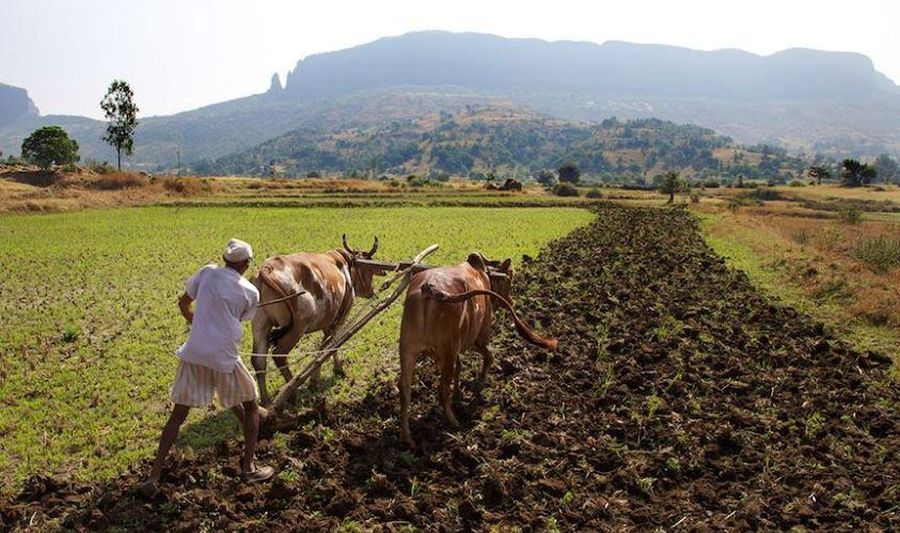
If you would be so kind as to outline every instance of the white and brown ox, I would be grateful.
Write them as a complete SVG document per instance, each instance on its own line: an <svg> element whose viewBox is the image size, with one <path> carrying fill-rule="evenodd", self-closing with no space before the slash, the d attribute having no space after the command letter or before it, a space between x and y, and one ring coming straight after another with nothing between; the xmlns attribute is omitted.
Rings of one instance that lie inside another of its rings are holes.
<svg viewBox="0 0 900 533"><path fill-rule="evenodd" d="M456 266L430 269L417 273L412 277L405 302L401 325L400 342L400 360L401 438L410 448L414 446L409 430L408 415L412 381L417 360L424 355L430 356L437 364L440 372L439 399L448 423L456 428L458 424L451 407L450 387L452 381L455 396L459 396L460 353L473 350L483 355L479 386L483 385L493 361L489 347L492 319L492 300L496 300L510 312L518 332L526 340L541 347L554 350L558 341L541 337L528 328L517 316L509 300L510 287L513 274L509 259L502 262L488 261L480 254L473 252L466 261Z"/></svg>
<svg viewBox="0 0 900 533"><path fill-rule="evenodd" d="M289 381L292 377L286 356L297 344L302 335L321 330L328 339L346 319L356 296L368 298L373 296L373 276L385 274L381 269L360 264L357 259L371 259L377 251L378 241L376 236L372 249L367 252L361 252L350 248L344 235L343 247L324 253L301 253L268 258L261 266L258 275L251 280L259 290L261 302L283 299L283 301L260 307L252 320L254 354L267 354L272 347L272 357L285 380ZM256 375L263 405L270 402L266 387L265 370L267 364L266 355L253 355L251 359ZM336 350L333 354L333 367L335 375L343 375L342 362ZM319 386L319 370L311 378L313 388Z"/></svg>

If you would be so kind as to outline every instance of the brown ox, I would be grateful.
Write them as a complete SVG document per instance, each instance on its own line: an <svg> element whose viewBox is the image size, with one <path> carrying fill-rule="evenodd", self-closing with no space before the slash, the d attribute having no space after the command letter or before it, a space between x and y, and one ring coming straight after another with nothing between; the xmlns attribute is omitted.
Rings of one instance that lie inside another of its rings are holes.
<svg viewBox="0 0 900 533"><path fill-rule="evenodd" d="M252 320L254 354L268 354L271 347L274 361L286 381L292 378L286 355L295 347L302 335L321 330L326 338L332 335L347 317L356 296L368 298L373 296L373 276L384 271L359 264L357 258L372 259L378 247L377 236L371 251L361 252L348 247L345 235L342 248L323 253L301 253L268 258L262 265L257 276L251 280L260 291L260 303L284 298L284 301L260 307ZM267 361L265 355L254 355L251 359L260 389L261 401L264 405L270 402L266 387L265 370ZM335 375L344 375L339 353L333 353L333 366ZM310 382L314 386L319 386L319 373L317 369Z"/></svg>
<svg viewBox="0 0 900 533"><path fill-rule="evenodd" d="M423 355L431 356L440 369L439 398L449 425L456 428L458 424L451 407L450 386L453 381L455 397L459 395L459 353L474 350L482 355L482 364L478 387L483 385L494 359L488 346L491 334L492 312L492 298L496 300L510 312L519 334L529 342L548 349L555 349L557 341L540 337L528 328L518 317L509 302L510 285L513 273L508 259L502 263L489 261L478 253L469 255L467 261L457 266L431 269L417 273L412 277L405 302L401 325L400 350L401 371L399 384L401 403L401 439L411 447L415 446L409 432L408 415L412 380L417 360Z"/></svg>

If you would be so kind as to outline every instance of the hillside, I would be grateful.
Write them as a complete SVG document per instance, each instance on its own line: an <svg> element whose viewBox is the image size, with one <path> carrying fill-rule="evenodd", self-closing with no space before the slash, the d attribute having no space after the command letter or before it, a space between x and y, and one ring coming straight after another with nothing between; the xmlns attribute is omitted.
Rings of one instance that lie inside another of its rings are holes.
<svg viewBox="0 0 900 533"><path fill-rule="evenodd" d="M134 155L126 161L129 166L153 171L176 168L179 149L182 164L189 164L200 160L219 157L250 148L262 142L300 127L324 130L345 127L350 124L369 125L386 120L408 118L441 111L455 111L473 103L493 102L498 99L457 88L438 87L432 88L399 87L337 96L296 101L273 97L271 93L255 95L169 116L139 118L140 123L136 132ZM105 122L77 116L50 115L41 117L26 117L11 125L0 127L0 150L7 154L18 154L23 139L36 128L48 125L61 125L78 142L82 159L115 161L115 151L102 140L106 126Z"/></svg>
<svg viewBox="0 0 900 533"><path fill-rule="evenodd" d="M773 176L792 168L801 169L803 164L767 147L755 151L737 147L730 138L721 136L709 129L652 119L621 121L610 119L595 125L558 120L511 104L481 105L474 104L457 113L440 112L415 119L394 120L371 126L355 126L328 131L305 128L296 130L239 153L194 164L194 170L201 174L269 175L273 169L278 175L299 176L311 172L361 174L444 174L476 176L493 172L505 175L529 176L544 168L556 168L566 161L575 161L588 176L610 179L625 177L640 180L666 170L677 169L690 176L715 175Z"/></svg>
<svg viewBox="0 0 900 533"><path fill-rule="evenodd" d="M707 52L667 46L626 43L549 42L535 39L512 39L472 33L422 32L382 39L345 50L313 55L301 60L288 76L284 88L276 76L269 91L168 116L142 117L130 166L154 171L175 169L178 160L187 165L249 150L261 143L300 128L323 134L336 128L366 127L392 120L415 120L429 113L461 111L466 105L508 102L560 119L597 124L613 115L626 120L652 118L704 126L746 144L764 143L839 157L873 157L886 151L900 157L900 88L875 69L867 57L857 54L794 49L763 57L734 49ZM37 127L55 124L64 126L80 145L83 159L114 160L114 151L101 141L105 123L84 117L40 116L24 90L0 86L0 152L18 155L22 140ZM13 112L3 111L3 101L12 102Z"/></svg>
<svg viewBox="0 0 900 533"><path fill-rule="evenodd" d="M294 99L400 85L455 85L506 98L561 118L598 122L612 115L627 118L656 118L703 125L747 143L766 142L842 155L873 155L886 150L900 155L900 88L874 68L870 59L860 54L791 49L765 57L737 50L700 51L668 46L627 43L548 42L536 39L509 39L490 35L437 32L420 32L382 39L358 47L312 56L300 61L288 77L283 98Z"/></svg>
<svg viewBox="0 0 900 533"><path fill-rule="evenodd" d="M26 117L39 115L39 111L25 89L0 83L0 126L13 123L21 119Z"/></svg>

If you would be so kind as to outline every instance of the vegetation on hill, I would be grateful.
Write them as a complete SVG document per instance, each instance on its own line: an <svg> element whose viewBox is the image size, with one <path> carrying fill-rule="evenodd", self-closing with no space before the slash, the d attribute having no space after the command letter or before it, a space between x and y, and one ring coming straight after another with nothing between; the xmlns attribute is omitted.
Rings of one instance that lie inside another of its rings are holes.
<svg viewBox="0 0 900 533"><path fill-rule="evenodd" d="M440 112L417 119L396 120L376 126L349 127L325 132L308 128L298 129L245 151L194 165L196 173L211 175L227 174L301 176L313 171L375 177L380 174L448 174L478 178L500 175L531 177L548 168L558 168L568 162L575 163L585 179L624 180L648 184L656 174L673 169L692 177L714 176L788 179L800 174L805 165L782 149L762 145L742 149L730 139L705 128L652 119L622 121L612 118L595 125L573 123L550 118L510 105L470 105L458 113Z"/></svg>

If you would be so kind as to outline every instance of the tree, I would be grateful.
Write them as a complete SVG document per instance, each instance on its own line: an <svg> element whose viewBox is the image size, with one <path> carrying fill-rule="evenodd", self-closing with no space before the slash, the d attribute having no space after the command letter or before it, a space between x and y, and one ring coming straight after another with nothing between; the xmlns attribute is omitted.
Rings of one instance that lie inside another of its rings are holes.
<svg viewBox="0 0 900 533"><path fill-rule="evenodd" d="M557 173L559 177L559 181L561 182L577 184L581 175L579 168L572 162L566 162L558 169Z"/></svg>
<svg viewBox="0 0 900 533"><path fill-rule="evenodd" d="M549 170L541 170L538 174L536 179L539 184L545 187L550 188L554 186L557 182L556 178L553 172Z"/></svg>
<svg viewBox="0 0 900 533"><path fill-rule="evenodd" d="M850 187L856 187L861 185L870 183L877 175L876 169L868 164L862 163L854 159L845 159L842 163L843 170L842 171L843 185Z"/></svg>
<svg viewBox="0 0 900 533"><path fill-rule="evenodd" d="M893 158L886 154L882 154L874 161L874 166L878 174L883 178L886 183L890 183L895 177L900 178L900 164Z"/></svg>
<svg viewBox="0 0 900 533"><path fill-rule="evenodd" d="M810 177L816 180L816 184L820 186L822 179L831 179L831 171L827 167L818 165L810 166L807 172Z"/></svg>
<svg viewBox="0 0 900 533"><path fill-rule="evenodd" d="M681 190L682 184L679 172L671 171L665 174L661 177L659 189L661 193L670 195L667 204L674 204L674 195Z"/></svg>
<svg viewBox="0 0 900 533"><path fill-rule="evenodd" d="M100 104L108 121L107 132L102 139L117 149L118 168L121 172L121 158L123 150L127 156L133 153L133 144L134 132L138 124L137 118L138 108L133 101L133 93L127 82L120 80L114 80L110 86L107 93Z"/></svg>
<svg viewBox="0 0 900 533"><path fill-rule="evenodd" d="M62 165L73 163L79 160L77 142L69 138L67 132L59 126L49 126L37 129L23 141L21 149L23 158L37 165L43 170L49 170L53 164Z"/></svg>

